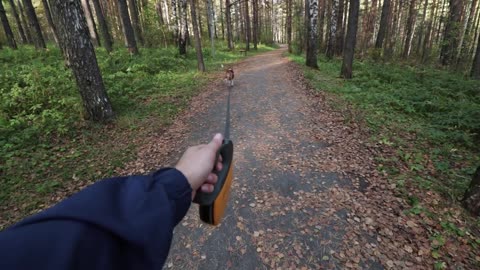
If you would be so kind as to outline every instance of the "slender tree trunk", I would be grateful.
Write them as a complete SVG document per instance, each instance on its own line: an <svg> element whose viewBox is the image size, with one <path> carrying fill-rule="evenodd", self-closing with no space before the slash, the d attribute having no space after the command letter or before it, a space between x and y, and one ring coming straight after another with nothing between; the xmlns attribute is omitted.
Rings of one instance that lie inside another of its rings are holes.
<svg viewBox="0 0 480 270"><path fill-rule="evenodd" d="M155 9L159 20L158 22L160 27L164 25L165 24L163 16L162 7L162 3L159 1L158 0L155 4Z"/></svg>
<svg viewBox="0 0 480 270"><path fill-rule="evenodd" d="M380 22L380 26L375 45L375 48L380 49L383 47L384 40L387 33L388 23L390 16L390 0L384 0L383 4L381 17Z"/></svg>
<svg viewBox="0 0 480 270"><path fill-rule="evenodd" d="M166 22L169 27L170 30L170 16L168 4L168 0L163 0L164 9L163 9L164 11Z"/></svg>
<svg viewBox="0 0 480 270"><path fill-rule="evenodd" d="M338 12L337 19L336 43L335 53L338 56L342 54L344 42L344 28L343 24L344 8L344 1L346 0L339 0Z"/></svg>
<svg viewBox="0 0 480 270"><path fill-rule="evenodd" d="M172 20L171 18L172 23L172 27L174 35L174 39L178 42L179 32L179 21L177 9L177 0L171 0L172 16ZM201 23L200 25L200 32L201 30Z"/></svg>
<svg viewBox="0 0 480 270"><path fill-rule="evenodd" d="M132 25L133 26L134 34L138 43L142 46L144 46L144 40L141 26L139 16L137 5L135 0L128 0L128 4L130 12L130 16Z"/></svg>
<svg viewBox="0 0 480 270"><path fill-rule="evenodd" d="M187 0L179 0L180 7L179 10L179 27L180 25L178 41L179 54L182 55L186 55L187 51L187 47L186 49L188 35L187 30L186 12L187 6Z"/></svg>
<svg viewBox="0 0 480 270"><path fill-rule="evenodd" d="M318 9L318 0L307 0L307 6L308 14L304 15L308 17L307 33L308 37L307 41L306 58L306 65L313 68L318 68L317 59L317 45L318 39L317 35L318 31L317 29Z"/></svg>
<svg viewBox="0 0 480 270"><path fill-rule="evenodd" d="M253 29L252 33L253 35L253 39L254 49L257 50L257 46L259 38L258 37L258 1L260 0L253 0Z"/></svg>
<svg viewBox="0 0 480 270"><path fill-rule="evenodd" d="M9 0L9 3L11 7L12 13L15 19L19 32L23 44L29 43L28 42L28 41L24 31L24 29L17 11L15 4L13 0Z"/></svg>
<svg viewBox="0 0 480 270"><path fill-rule="evenodd" d="M325 11L325 1L327 0L317 0L319 1L319 5L318 26L318 45L319 51L322 51L322 49L324 46L324 41L323 36L324 38L324 31ZM293 0L289 0L291 1Z"/></svg>
<svg viewBox="0 0 480 270"><path fill-rule="evenodd" d="M286 0L287 7L287 24L286 28L287 36L288 52L291 53L293 52L292 47L292 1L294 0Z"/></svg>
<svg viewBox="0 0 480 270"><path fill-rule="evenodd" d="M102 37L103 37L103 43L106 50L109 54L112 50L112 46L113 44L112 39L109 30L107 22L106 22L104 14L100 5L100 4L99 0L92 0L97 19Z"/></svg>
<svg viewBox="0 0 480 270"><path fill-rule="evenodd" d="M251 34L251 28L249 10L249 6L248 4L249 0L244 0L245 4L245 32L246 50L248 51L250 50Z"/></svg>
<svg viewBox="0 0 480 270"><path fill-rule="evenodd" d="M53 23L50 10L49 5L47 2L47 0L42 0L42 4L44 8L44 9L48 24L51 30L52 34L54 38L55 43L58 45L58 36L57 34L55 25Z"/></svg>
<svg viewBox="0 0 480 270"><path fill-rule="evenodd" d="M411 0L410 2L409 13L406 26L407 30L406 29L406 34L404 48L402 56L405 60L410 55L411 45L414 31L415 27L416 11L415 7L416 3L415 0Z"/></svg>
<svg viewBox="0 0 480 270"><path fill-rule="evenodd" d="M79 91L83 101L83 105L86 113L86 118L95 121L107 121L113 118L114 114L107 94L105 88L99 67L97 62L94 48L91 42L86 21L81 8L80 1L50 0L50 5L52 12L54 23L58 26L59 42L63 50L65 58L69 62L78 86Z"/></svg>
<svg viewBox="0 0 480 270"><path fill-rule="evenodd" d="M12 31L7 17L6 14L2 1L0 0L0 18L2 22L3 27L7 38L7 41L9 45L12 49L17 49L17 45Z"/></svg>
<svg viewBox="0 0 480 270"><path fill-rule="evenodd" d="M448 0L442 0L443 4L440 13L441 14L439 19L438 24L436 28L437 32L436 30L435 40L433 40L434 45L435 44L439 43L440 37L441 37L440 35L442 28L442 24L444 24L444 13L446 4Z"/></svg>
<svg viewBox="0 0 480 270"><path fill-rule="evenodd" d="M424 37L425 25L425 21L427 12L428 0L425 0L423 10L422 17L420 25L420 29L418 35L417 44L415 50L417 56L419 56L422 48L422 40Z"/></svg>
<svg viewBox="0 0 480 270"><path fill-rule="evenodd" d="M33 29L33 33L34 39L33 37L34 44L36 49L45 49L46 47L41 28L33 6L31 0L23 0L23 4L24 4L29 23L31 29Z"/></svg>
<svg viewBox="0 0 480 270"><path fill-rule="evenodd" d="M221 20L221 24L222 36L222 40L225 40L225 16L223 7L222 0L219 0L219 4L221 17L220 16ZM259 0L255 0L257 1Z"/></svg>
<svg viewBox="0 0 480 270"><path fill-rule="evenodd" d="M92 41L95 46L100 46L99 38L97 32L96 27L88 0L81 0L81 2L89 31Z"/></svg>
<svg viewBox="0 0 480 270"><path fill-rule="evenodd" d="M450 15L445 30L444 42L442 43L441 52L441 64L445 66L447 65L451 65L454 61L459 42L459 35L461 20L461 16L463 8L463 0L450 0Z"/></svg>
<svg viewBox="0 0 480 270"><path fill-rule="evenodd" d="M125 40L125 45L130 53L130 54L135 55L139 54L136 41L133 28L130 19L127 5L126 0L118 0L117 4L118 4L119 13L121 18L122 26L124 34Z"/></svg>
<svg viewBox="0 0 480 270"><path fill-rule="evenodd" d="M340 0L334 0L332 1L331 12L330 27L329 32L329 36L326 53L327 58L332 59L335 52L335 46L337 27L337 9L339 1Z"/></svg>
<svg viewBox="0 0 480 270"><path fill-rule="evenodd" d="M197 67L199 71L204 72L205 72L205 67L204 63L200 37L197 20L196 15L196 13L195 0L188 0L190 1L190 5L191 17L194 35L195 41L195 47L197 59Z"/></svg>
<svg viewBox="0 0 480 270"><path fill-rule="evenodd" d="M480 35L478 35L478 39L476 51L472 66L471 72L471 76L473 79L480 80Z"/></svg>
<svg viewBox="0 0 480 270"><path fill-rule="evenodd" d="M422 63L424 63L428 60L430 53L430 46L433 33L433 17L436 12L436 0L433 0L430 13L430 16L427 27L427 31L425 35L423 44L422 49Z"/></svg>
<svg viewBox="0 0 480 270"><path fill-rule="evenodd" d="M348 23L347 35L346 37L344 54L342 66L340 76L346 79L352 79L352 70L356 40L357 29L358 27L359 5L360 5L359 0L350 0Z"/></svg>
<svg viewBox="0 0 480 270"><path fill-rule="evenodd" d="M468 61L463 61L467 59L470 60L469 55L469 49L471 45L471 43L474 43L474 38L472 34L475 24L475 15L478 1L477 0L473 0L471 4L467 25L464 35L464 39L461 46L460 54L458 58L457 65L461 65L465 62L470 62Z"/></svg>
<svg viewBox="0 0 480 270"><path fill-rule="evenodd" d="M214 22L213 7L212 0L207 0L207 10L208 26L210 39L211 47L211 51L212 57L215 57L215 45Z"/></svg>
<svg viewBox="0 0 480 270"><path fill-rule="evenodd" d="M22 22L23 28L24 29L27 41L27 43L31 44L35 43L33 41L33 38L30 30L28 26L28 22L27 22L25 9L23 8L23 4L19 1L21 0L17 0L17 5L19 9L20 18Z"/></svg>
<svg viewBox="0 0 480 270"><path fill-rule="evenodd" d="M227 39L228 49L231 50L233 49L233 38L232 31L231 12L231 7L230 0L225 0L225 13L226 23L227 35Z"/></svg>

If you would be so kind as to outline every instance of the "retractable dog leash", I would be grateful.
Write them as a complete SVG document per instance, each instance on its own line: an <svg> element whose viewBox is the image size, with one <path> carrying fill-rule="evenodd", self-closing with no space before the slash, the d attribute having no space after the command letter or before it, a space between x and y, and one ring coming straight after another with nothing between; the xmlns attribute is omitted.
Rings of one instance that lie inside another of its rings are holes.
<svg viewBox="0 0 480 270"><path fill-rule="evenodd" d="M217 161L220 154L222 157L222 162L223 166L221 171L215 171L215 173L218 177L217 183L215 184L213 192L207 193L198 190L194 198L193 202L199 204L199 211L200 219L205 222L212 225L217 225L220 223L225 211L228 201L231 185L233 181L233 143L230 139L230 106L231 86L228 86L228 93L226 111L226 118L224 138L222 145L217 154Z"/></svg>

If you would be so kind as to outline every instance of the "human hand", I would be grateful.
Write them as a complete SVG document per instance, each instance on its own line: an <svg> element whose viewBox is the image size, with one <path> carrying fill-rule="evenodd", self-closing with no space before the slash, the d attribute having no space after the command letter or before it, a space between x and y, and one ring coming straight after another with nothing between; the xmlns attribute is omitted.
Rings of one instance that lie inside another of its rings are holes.
<svg viewBox="0 0 480 270"><path fill-rule="evenodd" d="M202 192L212 192L214 189L214 185L217 181L217 175L212 172L215 164L215 171L219 171L222 169L221 156L220 156L218 161L215 160L218 151L222 145L223 137L221 134L216 134L210 143L206 144L189 147L185 152L178 162L175 168L184 174L192 189L192 200L196 193L196 191L200 188Z"/></svg>

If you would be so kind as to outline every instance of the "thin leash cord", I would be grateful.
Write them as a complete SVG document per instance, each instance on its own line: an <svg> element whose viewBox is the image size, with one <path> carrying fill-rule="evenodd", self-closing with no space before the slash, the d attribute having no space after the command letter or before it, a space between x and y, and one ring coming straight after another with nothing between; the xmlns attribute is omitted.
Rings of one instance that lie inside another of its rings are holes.
<svg viewBox="0 0 480 270"><path fill-rule="evenodd" d="M230 102L231 86L228 86L228 95L227 102L226 117L225 132L224 136L226 141L227 140L230 138Z"/></svg>

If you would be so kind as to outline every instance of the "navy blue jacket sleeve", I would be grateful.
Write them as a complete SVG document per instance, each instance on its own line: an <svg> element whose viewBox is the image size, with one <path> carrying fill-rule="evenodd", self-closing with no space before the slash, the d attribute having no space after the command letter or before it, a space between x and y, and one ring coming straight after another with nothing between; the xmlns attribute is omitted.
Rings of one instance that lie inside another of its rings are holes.
<svg viewBox="0 0 480 270"><path fill-rule="evenodd" d="M148 176L136 176L112 178L97 182L54 206L16 224L0 233L0 269L52 269L161 269L168 255L174 228L185 215L191 203L191 187L182 173L175 169L164 169Z"/></svg>

